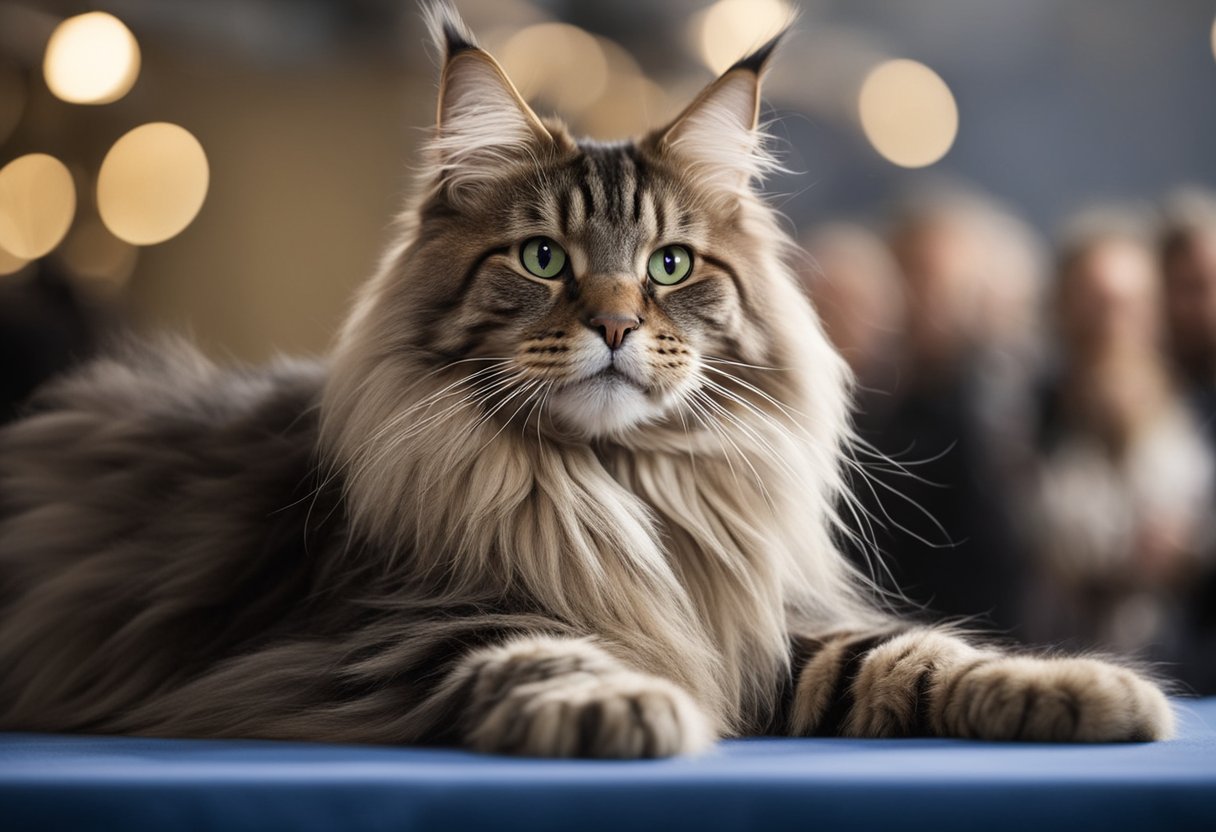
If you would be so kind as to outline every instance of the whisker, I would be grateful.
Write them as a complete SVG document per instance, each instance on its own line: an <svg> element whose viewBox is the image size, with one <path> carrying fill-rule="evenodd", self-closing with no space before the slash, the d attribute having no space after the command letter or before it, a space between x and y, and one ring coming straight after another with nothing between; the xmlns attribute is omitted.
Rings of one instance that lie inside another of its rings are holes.
<svg viewBox="0 0 1216 832"><path fill-rule="evenodd" d="M467 405L480 406L499 392L508 388L520 378L519 373L510 377L491 380L488 390L474 391L467 391L463 397L445 407L441 411L429 415L411 425L408 429L393 436L375 455L362 460L361 464L352 473L352 479L360 476L369 468L377 464L387 455L395 452L403 443L416 436L435 422L443 420Z"/></svg>
<svg viewBox="0 0 1216 832"><path fill-rule="evenodd" d="M543 383L534 379L520 388L505 401L510 400L521 393L525 393L523 400L511 415L503 420L503 424L499 428L489 439L484 442L477 452L479 453L499 436L524 407L529 404L532 394ZM505 405L501 404L490 415L497 412Z"/></svg>
<svg viewBox="0 0 1216 832"><path fill-rule="evenodd" d="M887 522L890 526L907 535L923 545L935 549L947 549L955 547L958 543L950 540L949 532L945 528L924 506L892 486L873 476L855 461L849 461L846 456L845 461L854 470L861 474L861 479L866 485ZM892 495L902 500L930 522L935 528L946 539L947 543L933 543L923 536L912 531L892 517L874 487L876 484Z"/></svg>
<svg viewBox="0 0 1216 832"><path fill-rule="evenodd" d="M737 489L742 487L736 471L721 437L713 429L710 416L704 411L704 407L696 400L694 391L693 396L688 397L683 404L687 405L690 413L698 422L716 438L720 447Z"/></svg>
<svg viewBox="0 0 1216 832"><path fill-rule="evenodd" d="M545 413L545 407L556 385L556 381L550 381L542 394L537 416L536 434L538 444L542 441L542 437L541 433L542 423Z"/></svg>
<svg viewBox="0 0 1216 832"><path fill-rule="evenodd" d="M778 516L772 496L749 457L745 454L731 436L721 429L721 426L717 426L721 436L732 446L751 471L758 487L761 491L774 516ZM704 405L714 407L718 412L730 415L727 411L707 396L703 392L698 390L695 394L701 398Z"/></svg>
<svg viewBox="0 0 1216 832"><path fill-rule="evenodd" d="M880 570L895 584L894 578L881 553L873 524L879 520L847 488L838 493L843 507L853 519L851 526L835 509L828 508L835 527L856 544L866 562L872 584L877 584L877 574ZM780 433L789 441L815 455L821 456L813 442L808 443L811 434L795 423L803 437L797 436L769 413L709 378L702 378L704 385L727 399L740 405L749 413ZM816 485L808 482L802 472L794 469L780 452L754 428L726 409L723 415L730 419L757 444L766 457L795 481L810 489ZM871 475L866 471L857 468L854 460L845 459L866 481L866 485L873 490L868 481ZM762 391L755 391L787 413L791 410L782 406ZM752 387L730 374L722 374L746 387Z"/></svg>
<svg viewBox="0 0 1216 832"><path fill-rule="evenodd" d="M725 365L737 366L745 368L766 371L788 372L790 368L783 368L769 367L731 360L719 357L708 355L701 355L702 360Z"/></svg>

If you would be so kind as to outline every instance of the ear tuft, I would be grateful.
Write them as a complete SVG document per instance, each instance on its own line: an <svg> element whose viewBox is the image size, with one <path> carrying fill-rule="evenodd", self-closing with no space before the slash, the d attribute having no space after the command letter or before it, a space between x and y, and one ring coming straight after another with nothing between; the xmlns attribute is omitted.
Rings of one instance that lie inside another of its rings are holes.
<svg viewBox="0 0 1216 832"><path fill-rule="evenodd" d="M667 127L651 139L659 151L676 157L683 166L707 188L728 194L743 195L751 192L751 183L779 167L764 145L766 137L758 122L761 97L761 82L771 60L787 30L783 31L734 64L706 89Z"/></svg>
<svg viewBox="0 0 1216 832"><path fill-rule="evenodd" d="M768 41L749 54L741 58L732 65L728 71L735 70L747 70L760 77L765 73L772 58L789 31L788 28L782 30Z"/></svg>
<svg viewBox="0 0 1216 832"><path fill-rule="evenodd" d="M493 57L476 45L475 38L448 2L435 2L423 10L436 47L444 54L437 108L435 132L430 144L434 178L454 196L496 180L516 162L535 159L542 150L553 147L552 137L545 126L522 98Z"/></svg>
<svg viewBox="0 0 1216 832"><path fill-rule="evenodd" d="M474 36L454 7L446 0L437 0L424 5L422 14L431 37L433 46L444 64L463 51L477 49L478 45Z"/></svg>

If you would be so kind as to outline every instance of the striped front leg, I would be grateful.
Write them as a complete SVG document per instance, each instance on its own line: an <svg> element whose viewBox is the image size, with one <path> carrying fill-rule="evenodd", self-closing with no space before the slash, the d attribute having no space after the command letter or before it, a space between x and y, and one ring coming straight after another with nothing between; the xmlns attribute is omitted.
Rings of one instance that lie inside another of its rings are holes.
<svg viewBox="0 0 1216 832"><path fill-rule="evenodd" d="M800 636L792 638L795 681L788 713L788 733L795 735L872 737L947 736L1000 740L1057 741L1144 741L1169 737L1174 722L1168 703L1159 687L1128 669L1094 659L1027 657L974 646L949 632L915 626L865 632L841 631L819 636Z"/></svg>

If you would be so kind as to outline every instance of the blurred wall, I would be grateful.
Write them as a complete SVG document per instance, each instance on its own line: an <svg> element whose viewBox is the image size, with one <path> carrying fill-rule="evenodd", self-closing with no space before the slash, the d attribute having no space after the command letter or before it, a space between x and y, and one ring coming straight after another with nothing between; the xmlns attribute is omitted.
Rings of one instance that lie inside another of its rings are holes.
<svg viewBox="0 0 1216 832"><path fill-rule="evenodd" d="M408 162L421 131L406 128L408 118L425 125L431 113L425 96L431 83L405 84L399 68L349 63L308 67L288 74L237 65L210 66L203 72L166 54L154 54L145 71L170 83L175 91L162 102L157 117L190 126L209 154L212 179L206 205L191 227L169 243L144 250L128 293L131 311L144 326L190 331L210 350L258 360L274 352L323 351L347 307L354 288L370 274L390 233L390 224L409 186Z"/></svg>

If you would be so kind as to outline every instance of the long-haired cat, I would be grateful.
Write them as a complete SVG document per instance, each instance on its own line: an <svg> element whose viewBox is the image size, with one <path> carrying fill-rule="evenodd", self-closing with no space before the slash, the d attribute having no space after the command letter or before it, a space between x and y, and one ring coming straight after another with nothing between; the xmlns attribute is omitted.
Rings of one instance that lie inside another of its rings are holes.
<svg viewBox="0 0 1216 832"><path fill-rule="evenodd" d="M880 613L832 543L842 446L847 430L848 378L785 263L792 245L754 188L770 164L757 123L760 83L774 45L743 58L703 91L673 123L635 141L606 144L576 139L557 121L538 118L450 9L429 12L444 65L424 184L379 272L360 295L329 361L223 371L180 343L129 349L52 384L0 440L0 729L407 743L440 742L529 755L636 757L695 752L722 736L757 733L893 736L919 734L1036 740L1145 740L1169 735L1172 713L1159 688L1127 669L1089 659L1016 657Z"/></svg>

